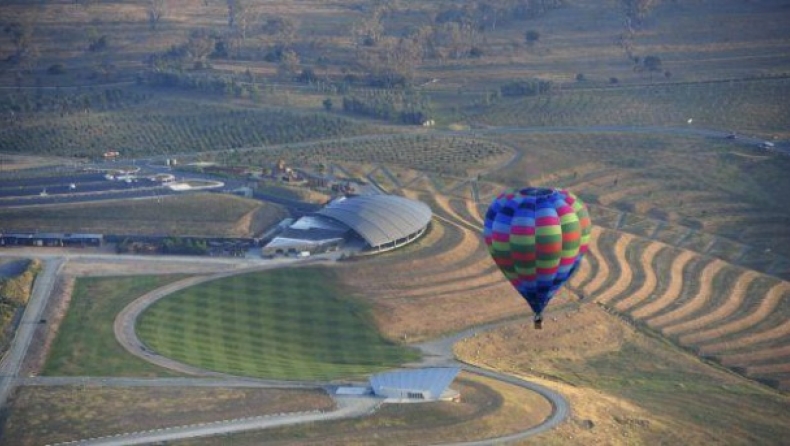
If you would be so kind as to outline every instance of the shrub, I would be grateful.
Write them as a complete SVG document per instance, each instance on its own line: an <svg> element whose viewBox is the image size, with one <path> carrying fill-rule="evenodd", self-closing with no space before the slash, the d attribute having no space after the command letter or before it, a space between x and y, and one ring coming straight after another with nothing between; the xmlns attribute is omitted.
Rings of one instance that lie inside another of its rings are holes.
<svg viewBox="0 0 790 446"><path fill-rule="evenodd" d="M57 63L52 65L47 69L47 73L51 75L61 75L66 73L66 69L64 65L60 63Z"/></svg>
<svg viewBox="0 0 790 446"><path fill-rule="evenodd" d="M526 43L532 45L540 39L540 34L538 31L534 30L527 30L525 33L525 39Z"/></svg>

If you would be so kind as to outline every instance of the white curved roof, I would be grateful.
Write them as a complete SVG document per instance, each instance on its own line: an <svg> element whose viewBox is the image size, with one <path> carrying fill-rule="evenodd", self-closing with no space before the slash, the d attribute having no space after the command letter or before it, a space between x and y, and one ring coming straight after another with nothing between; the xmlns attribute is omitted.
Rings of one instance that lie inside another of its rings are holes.
<svg viewBox="0 0 790 446"><path fill-rule="evenodd" d="M422 202L394 195L363 195L337 200L332 202L316 213L340 221L355 231L373 248L408 236L417 232L428 224L432 217L431 209Z"/></svg>

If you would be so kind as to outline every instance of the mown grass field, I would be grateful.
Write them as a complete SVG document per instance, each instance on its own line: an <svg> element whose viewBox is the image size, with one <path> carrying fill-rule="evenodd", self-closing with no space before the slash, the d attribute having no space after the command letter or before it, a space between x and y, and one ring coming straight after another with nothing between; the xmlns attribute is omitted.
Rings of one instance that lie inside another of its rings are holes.
<svg viewBox="0 0 790 446"><path fill-rule="evenodd" d="M76 205L57 205L3 209L3 226L18 231L59 232L152 235L238 237L249 237L264 230L287 216L287 211L281 206L227 194L196 193L145 200L133 200L84 203Z"/></svg>
<svg viewBox="0 0 790 446"><path fill-rule="evenodd" d="M128 354L115 339L113 326L116 315L128 304L148 292L184 277L183 275L166 275L162 276L142 276L99 278L79 278L76 282L67 314L62 322L42 372L43 375L54 376L174 376L175 374Z"/></svg>
<svg viewBox="0 0 790 446"><path fill-rule="evenodd" d="M333 271L325 268L300 268L251 273L221 279L175 293L155 303L139 317L136 329L139 337L149 348L163 355L201 368L238 375L287 380L329 380L341 378L360 377L418 359L417 352L383 339L370 319L369 309L363 301L352 299L339 284Z"/></svg>

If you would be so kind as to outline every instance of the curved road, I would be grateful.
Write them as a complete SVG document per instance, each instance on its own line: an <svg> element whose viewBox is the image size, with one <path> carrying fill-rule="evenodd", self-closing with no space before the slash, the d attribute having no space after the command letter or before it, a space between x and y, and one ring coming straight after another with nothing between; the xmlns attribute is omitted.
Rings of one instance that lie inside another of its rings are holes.
<svg viewBox="0 0 790 446"><path fill-rule="evenodd" d="M71 377L19 377L19 370L35 329L52 291L56 277L64 263L70 258L105 258L114 261L140 261L139 257L98 254L78 254L66 255L34 253L31 257L40 258L44 263L43 271L37 277L31 297L9 351L0 364L0 407L4 406L11 389L17 385L39 386L76 385L138 387L162 386L304 388L322 388L335 399L338 409L328 412L316 411L246 418L120 434L106 437L77 440L66 444L114 446L144 444L200 437L220 435L298 423L366 416L375 411L382 403L382 399L369 396L335 396L333 390L336 384L324 382L303 382L264 380L234 376L200 369L166 358L146 349L134 333L134 320L147 306L177 290L226 276L286 266L298 266L332 261L316 257L305 259L256 263L246 259L223 259L223 264L233 263L236 268L206 276L188 278L160 288L139 298L124 309L116 319L114 327L117 339L133 354L158 365L198 376L197 378L157 378ZM418 345L425 355L419 366L458 366L469 372L505 382L531 390L545 397L552 405L552 414L539 425L508 436L464 443L452 443L458 445L479 446L519 440L553 428L563 422L571 412L568 403L560 394L542 386L514 377L460 363L454 359L452 348L457 341L508 322L474 328L446 337ZM2 257L27 255L16 250L12 253L0 253ZM142 257L147 261L154 260L149 257ZM164 262L168 258L157 258ZM189 258L192 262L201 260Z"/></svg>
<svg viewBox="0 0 790 446"><path fill-rule="evenodd" d="M238 274L245 269L185 280L161 289L140 298L121 313L115 323L116 337L133 354L160 365L204 377L214 377L214 380L185 378L144 380L123 378L41 378L27 379L18 377L21 361L29 345L33 331L51 291L56 275L63 263L63 258L46 255L45 266L34 287L33 293L9 352L0 363L0 407L4 404L10 390L17 382L27 385L61 385L75 379L85 384L134 386L179 385L208 385L274 387L327 387L327 383L302 383L258 380L235 377L199 369L170 360L147 350L134 333L134 320L148 305L178 289L231 274ZM119 435L107 438L83 440L77 443L88 445L127 445L224 434L288 424L366 415L378 408L380 399L335 396L339 409L325 413L314 412L279 416L257 417ZM535 391L549 400L553 407L552 415L540 425L519 433L499 438L456 444L471 445L485 445L518 440L552 428L561 423L568 415L570 410L567 402L559 393L515 377L457 363L452 352L453 344L480 331L492 328L488 326L472 329L444 338L419 345L425 354L422 366L457 365L470 372L513 384ZM668 134L724 138L728 132L689 127L658 127L597 126L593 127L537 127L533 128L495 127L458 132L435 132L455 135L463 134L475 135L509 133L563 133L622 132L652 134ZM731 143L752 146L762 143L762 139L741 136ZM790 143L777 142L775 152L790 155ZM254 270L281 266L281 264L249 266L246 270ZM349 139L371 138L369 135ZM308 259L313 262L320 259Z"/></svg>
<svg viewBox="0 0 790 446"><path fill-rule="evenodd" d="M115 336L124 348L132 354L162 367L197 376L226 379L216 382L261 387L284 388L324 388L337 401L339 409L331 412L308 414L289 414L274 419L270 417L240 423L235 420L214 423L209 426L187 426L152 432L140 432L107 438L84 440L78 444L87 445L118 446L222 434L281 425L368 415L381 403L381 399L368 396L356 397L332 395L333 384L328 382L303 382L268 380L245 378L205 370L170 359L151 351L139 340L134 329L136 319L146 308L176 291L209 281L249 271L257 271L279 267L284 264L271 265L267 264L230 272L223 272L207 276L189 278L167 285L142 296L123 309L116 318L114 325ZM570 412L569 404L560 394L542 386L511 376L460 363L455 360L452 348L455 343L465 338L506 323L508 322L473 328L447 337L417 345L423 351L424 359L418 366L459 366L466 371L525 388L535 392L547 399L552 405L552 414L539 425L511 435L478 441L452 444L482 446L518 440L552 429L566 419ZM316 264L327 259L314 258L305 260L294 260L287 263L293 265ZM153 379L148 382L160 381Z"/></svg>

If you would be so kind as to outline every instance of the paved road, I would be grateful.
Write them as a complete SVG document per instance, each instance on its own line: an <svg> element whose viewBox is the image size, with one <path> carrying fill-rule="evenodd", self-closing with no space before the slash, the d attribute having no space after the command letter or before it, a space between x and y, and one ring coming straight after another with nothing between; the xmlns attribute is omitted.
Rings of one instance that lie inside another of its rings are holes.
<svg viewBox="0 0 790 446"><path fill-rule="evenodd" d="M235 262L237 266L233 271L186 279L163 287L139 298L120 313L115 322L116 337L131 353L159 365L199 376L195 378L54 377L17 377L22 359L30 342L35 324L22 324L11 350L2 363L0 383L4 402L13 385L46 386L79 385L89 386L134 387L178 386L201 387L323 388L332 396L338 405L336 410L324 413L312 412L229 420L141 432L123 433L110 437L80 440L69 444L92 445L121 445L144 444L180 439L219 435L291 424L369 415L382 403L382 399L369 396L358 397L334 395L333 390L337 383L263 380L234 376L198 369L158 355L146 349L134 333L134 319L150 304L179 289L232 274L285 266L294 263L304 264L328 261L324 259L313 258L280 262L252 262L241 259L219 259L222 263ZM552 415L540 425L519 433L500 438L461 444L486 445L521 439L552 428L563 421L569 414L568 403L561 395L547 388L510 376L455 362L452 346L460 340L509 322L504 322L466 330L457 334L419 345L424 353L424 360L416 366L438 366L457 365L470 372L517 385L535 391L548 399L553 407ZM54 279L67 257L53 253L40 255L46 266L37 281L23 321L38 321L51 291ZM100 254L74 254L69 258L88 259L104 259L115 262L134 261L173 261L167 257L123 256ZM20 251L1 252L0 256L20 256ZM206 261L187 257L178 261Z"/></svg>
<svg viewBox="0 0 790 446"><path fill-rule="evenodd" d="M365 416L370 414L380 405L380 401L366 398L343 397L338 399L338 409L330 412L323 412L317 411L246 418L212 423L206 423L130 433L120 436L112 436L82 440L77 442L59 443L59 445L102 446L123 446L156 443L199 437L215 436L287 425Z"/></svg>
<svg viewBox="0 0 790 446"><path fill-rule="evenodd" d="M23 314L22 319L13 339L8 351L0 362L0 407L4 406L9 395L15 384L25 355L32 339L33 334L52 291L57 274L65 261L61 258L45 260L43 268L36 278L30 298Z"/></svg>
<svg viewBox="0 0 790 446"><path fill-rule="evenodd" d="M158 364L198 375L213 378L161 378L145 380L122 378L16 378L35 325L24 322L37 321L51 289L54 278L63 261L56 257L48 257L44 271L37 282L21 326L9 353L0 366L0 405L4 404L10 390L16 381L28 385L68 385L77 382L86 385L125 386L168 386L175 385L198 386L315 387L326 383L301 383L253 380L229 376L203 370L184 369L188 365L176 363L146 350L134 333L133 322L136 315L152 302L173 291L167 288L148 296L148 301L124 316L120 315L116 323L116 333L120 332L119 340L134 354ZM77 443L87 445L131 445L205 436L219 435L288 424L332 419L369 414L381 403L377 398L338 398L338 410L325 413L290 414L282 416L252 418L126 434L109 438L85 440ZM452 345L462 339L494 326L487 326L472 329L444 338L419 345L425 355L422 366L459 365L467 371L533 390L548 399L554 407L551 416L540 425L525 431L495 439L456 444L471 445L486 445L519 440L554 427L567 418L570 409L566 400L554 391L514 377L455 362L452 352ZM727 132L692 127L653 127L597 126L587 127L488 128L463 132L471 135L509 133L558 133L625 132L647 134L667 134L724 138ZM734 144L754 146L760 143L761 139L742 136L735 140L727 140ZM210 280L229 273L222 273L207 279L188 279L180 285L191 286L202 280ZM790 145L783 142L776 144L776 152L790 154ZM125 256L114 261L134 260ZM150 257L144 257L145 261L157 261ZM438 132L456 135L460 132ZM261 268L247 264L247 268ZM370 137L357 137L352 139L364 139ZM85 255L91 258L99 255Z"/></svg>

